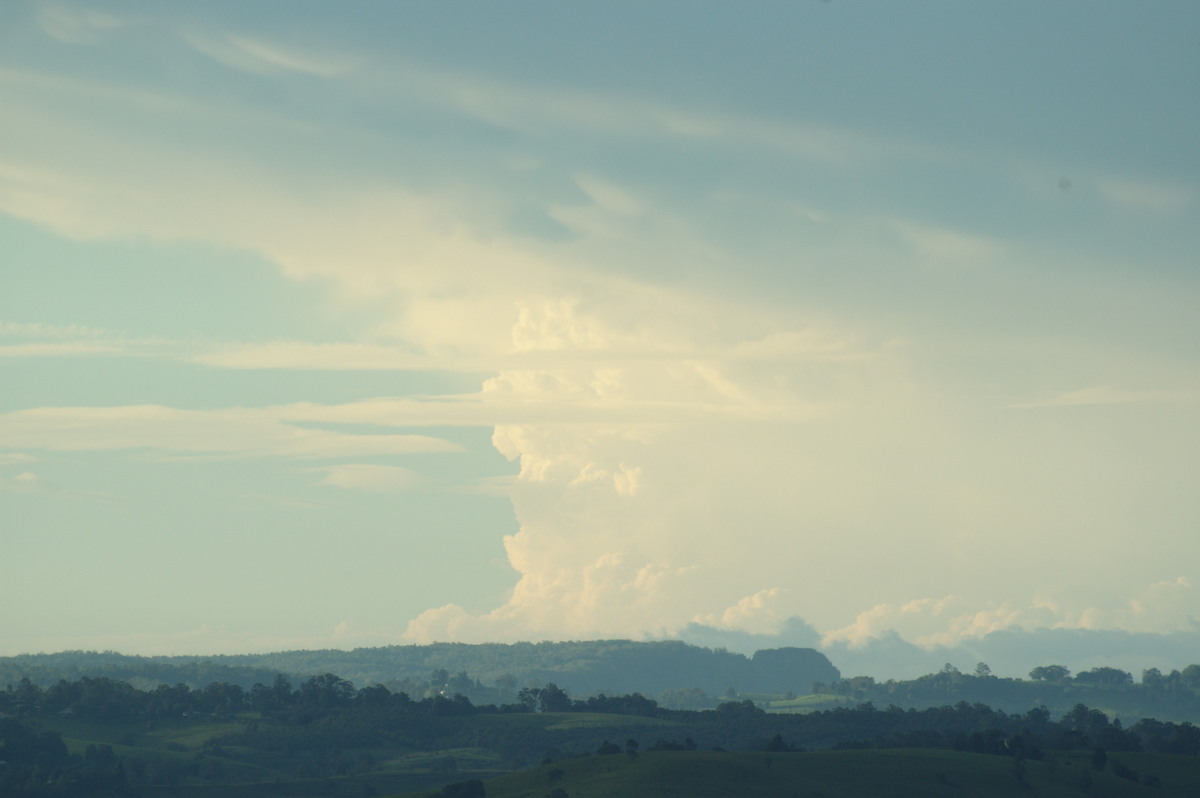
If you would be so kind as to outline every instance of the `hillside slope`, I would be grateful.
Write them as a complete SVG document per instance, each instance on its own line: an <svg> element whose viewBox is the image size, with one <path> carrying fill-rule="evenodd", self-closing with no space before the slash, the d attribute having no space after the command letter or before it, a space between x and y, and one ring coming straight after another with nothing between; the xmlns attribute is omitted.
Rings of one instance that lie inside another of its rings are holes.
<svg viewBox="0 0 1200 798"><path fill-rule="evenodd" d="M939 750L885 750L796 753L650 752L631 758L623 754L572 759L486 781L486 798L613 798L725 798L732 795L741 798L859 798L881 796L892 798L970 797L977 798L1061 798L1072 794L1117 798L1194 796L1200 789L1200 772L1190 758L1135 754L1121 755L1119 764L1125 776L1118 776L1111 761L1103 770L1095 770L1086 754L1054 754L1041 761ZM1128 778L1135 770L1138 780ZM421 793L422 798L438 793Z"/></svg>

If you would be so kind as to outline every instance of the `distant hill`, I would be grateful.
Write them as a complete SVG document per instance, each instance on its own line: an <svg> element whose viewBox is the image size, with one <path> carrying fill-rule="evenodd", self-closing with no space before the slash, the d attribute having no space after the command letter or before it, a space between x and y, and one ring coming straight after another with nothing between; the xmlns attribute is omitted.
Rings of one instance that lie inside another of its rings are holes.
<svg viewBox="0 0 1200 798"><path fill-rule="evenodd" d="M449 643L357 649L351 651L325 650L203 657L134 657L111 652L69 652L0 658L0 687L27 678L42 686L82 676L104 676L132 681L143 686L179 682L195 686L221 681L248 687L257 682L267 684L279 672L296 678L332 672L360 687L376 683L403 688L406 682L429 684L435 673L467 674L473 684L463 684L460 691L469 695L472 685L505 685L510 693L521 687L554 682L574 696L634 693L656 696L665 691L691 687L715 696L731 689L739 693L808 693L813 683L838 681L841 673L817 650L791 647L759 651L753 657L671 641L643 642L620 640L500 644L469 644Z"/></svg>

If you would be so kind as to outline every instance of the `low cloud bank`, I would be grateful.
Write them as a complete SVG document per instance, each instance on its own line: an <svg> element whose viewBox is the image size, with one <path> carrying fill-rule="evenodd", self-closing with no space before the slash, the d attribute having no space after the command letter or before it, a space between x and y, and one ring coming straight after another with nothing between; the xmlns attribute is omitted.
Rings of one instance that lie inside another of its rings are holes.
<svg viewBox="0 0 1200 798"><path fill-rule="evenodd" d="M996 676L1027 678L1029 671L1040 665L1060 664L1077 673L1097 667L1114 667L1131 673L1137 681L1145 669L1157 668L1165 673L1200 661L1200 627L1166 633L1134 632L1112 629L1058 628L1025 629L1017 626L996 630L977 638L961 639L952 644L923 647L907 640L891 629L855 647L843 640L825 640L801 618L791 618L777 634L755 634L721 630L697 624L682 630L678 637L689 643L750 654L760 649L788 646L812 647L821 650L845 677L863 675L881 679L907 679L939 671L948 663L967 673L973 671L976 663L985 662Z"/></svg>

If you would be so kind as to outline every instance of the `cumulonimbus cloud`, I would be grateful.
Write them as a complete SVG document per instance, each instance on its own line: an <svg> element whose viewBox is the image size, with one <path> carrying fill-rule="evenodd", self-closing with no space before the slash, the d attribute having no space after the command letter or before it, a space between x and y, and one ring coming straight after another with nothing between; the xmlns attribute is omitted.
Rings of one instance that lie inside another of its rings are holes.
<svg viewBox="0 0 1200 798"><path fill-rule="evenodd" d="M448 605L429 610L409 624L411 639L479 639L660 633L700 620L759 629L794 613L850 642L930 616L963 634L1028 617L1020 602L1043 583L1086 588L1092 577L1058 565L1077 557L1081 538L1096 541L1088 555L1128 586L1200 551L1178 533L1180 515L1137 531L1147 551L1166 541L1172 553L1127 557L1120 545L1167 487L1139 483L1136 464L1154 461L1162 473L1194 473L1195 453L1171 447L1196 429L1186 418L1170 435L1126 444L1122 458L1104 458L1108 438L1077 418L1056 426L998 408L989 375L961 378L959 370L987 371L971 346L939 361L961 329L952 318L932 346L930 328L890 329L892 304L926 291L922 266L968 264L1017 296L1044 291L1052 256L1024 266L1036 281L1003 283L997 256L1021 252L1000 239L894 213L844 223L833 247L811 247L790 233L757 250L758 215L780 203L762 182L673 191L614 159L581 156L641 142L703 150L703 162L767 150L783 170L816 164L846 176L877 166L930 168L944 159L928 149L811 123L696 110L650 97L609 96L530 85L395 62L366 76L350 62L250 36L213 34L199 48L272 91L280 80L339 81L369 98L377 88L418 122L470 134L495 129L477 162L459 167L461 150L434 151L438 142L317 125L299 107L284 115L228 100L31 71L0 70L6 111L0 209L72 237L202 241L258 253L291 279L327 286L331 313L367 318L360 340L339 344L241 342L179 357L223 368L432 369L483 374L478 392L466 396L390 398L209 411L157 406L29 409L0 415L0 442L31 452L142 448L175 455L268 456L305 461L456 449L435 436L347 431L346 425L476 424L492 427L495 448L520 465L509 492L520 529L503 540L515 583L507 600L479 611ZM882 299L817 315L810 300L842 267L880 283ZM536 196L536 209L568 234L554 241L516 234L507 226L525 178L564 188ZM1106 193L1116 204L1179 209L1191 193L1114 184ZM826 236L840 218L792 182L785 203ZM340 487L400 486L399 472L339 468L320 472ZM63 38L100 35L109 20L77 14L47 24ZM845 233L856 224L907 251L860 246ZM908 308L951 306L963 317L993 300L957 307L965 291ZM730 212L748 232L724 239L709 230ZM307 155L344 154L326 170L295 170ZM1091 393L1060 404L1107 406L1120 396ZM960 597L955 614L918 599L930 595ZM1086 622L1133 623L1133 608ZM1052 372L1073 360L1059 355L1038 367ZM452 171L419 169L432 156ZM572 146L543 146L566 132ZM702 277L720 272L726 280L708 287Z"/></svg>

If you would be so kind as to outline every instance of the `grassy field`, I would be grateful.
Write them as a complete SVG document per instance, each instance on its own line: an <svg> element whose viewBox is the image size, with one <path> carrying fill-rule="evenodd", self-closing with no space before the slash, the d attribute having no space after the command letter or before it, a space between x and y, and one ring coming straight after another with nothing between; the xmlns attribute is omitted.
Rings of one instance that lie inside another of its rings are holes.
<svg viewBox="0 0 1200 798"><path fill-rule="evenodd" d="M545 726L546 730L563 731L584 729L589 730L600 730L608 728L623 728L628 726L631 720L630 716L594 713L547 713L541 716L549 721ZM652 718L633 718L639 726L666 731L677 728L681 725L671 721ZM523 717L517 716L520 723L529 723Z"/></svg>
<svg viewBox="0 0 1200 798"><path fill-rule="evenodd" d="M775 696L770 696L760 704L767 712L809 712L833 709L837 707L854 707L858 702L846 697L827 694L802 695L792 699Z"/></svg>
<svg viewBox="0 0 1200 798"><path fill-rule="evenodd" d="M570 798L726 798L778 798L785 795L800 798L924 798L953 797L990 798L1089 796L1096 798L1200 796L1200 769L1194 759L1144 754L1116 755L1125 766L1157 777L1162 786L1153 788L1091 768L1087 755L1056 755L1041 761L1024 761L1019 768L1012 758L936 750L895 749L771 754L762 753L654 752L631 758L623 754L566 760L486 782L488 798L544 798L561 789Z"/></svg>

